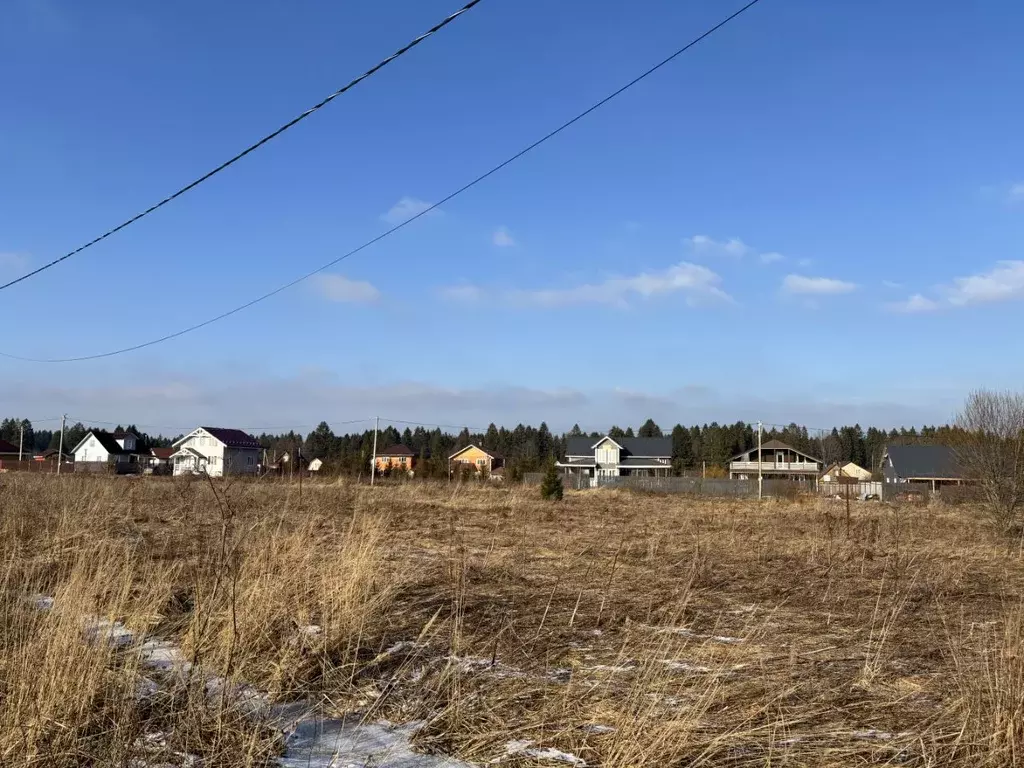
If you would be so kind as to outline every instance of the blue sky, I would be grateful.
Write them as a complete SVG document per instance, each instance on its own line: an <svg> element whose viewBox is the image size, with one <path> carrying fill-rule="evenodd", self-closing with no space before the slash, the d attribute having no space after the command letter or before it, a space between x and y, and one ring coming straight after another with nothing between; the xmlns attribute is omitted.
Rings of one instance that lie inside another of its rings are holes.
<svg viewBox="0 0 1024 768"><path fill-rule="evenodd" d="M1024 77L1024 7L1007 0L979 4L763 0L756 8L626 94L471 191L314 280L197 333L124 357L55 367L0 360L0 403L26 417L65 411L116 421L304 424L381 414L444 423L547 421L553 426L736 419L892 425L945 421L972 387L1019 387L1024 369L1017 342L1024 317L1024 104L1018 96ZM0 352L40 357L88 354L144 341L237 305L359 245L419 206L439 199L616 88L740 5L708 0L590 1L486 0L443 32L237 166L131 228L2 295L7 320ZM0 276L8 278L59 255L145 207L301 111L449 13L458 3L426 0L310 4L11 0L0 11L0 70L6 73L0 137Z"/></svg>

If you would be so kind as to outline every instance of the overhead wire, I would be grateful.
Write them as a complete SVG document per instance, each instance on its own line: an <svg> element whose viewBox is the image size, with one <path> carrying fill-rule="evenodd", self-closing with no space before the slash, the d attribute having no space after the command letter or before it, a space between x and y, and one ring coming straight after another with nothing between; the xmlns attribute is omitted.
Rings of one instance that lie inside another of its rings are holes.
<svg viewBox="0 0 1024 768"><path fill-rule="evenodd" d="M755 6L761 0L751 0L743 6L622 86L500 163L414 215L360 245L293 280L243 304L203 321L148 341L101 353L63 358L33 358L0 352L0 356L25 362L44 363L71 363L106 358L147 348L185 335L227 318L273 297L359 253L447 203L480 183L559 134L650 76Z"/></svg>
<svg viewBox="0 0 1024 768"><path fill-rule="evenodd" d="M6 289L55 266L126 228L203 183L285 132L321 109L346 92L385 67L477 5L482 0L471 0L462 7L365 72L286 123L211 170L139 213L77 248L43 265L1 285L0 290Z"/></svg>

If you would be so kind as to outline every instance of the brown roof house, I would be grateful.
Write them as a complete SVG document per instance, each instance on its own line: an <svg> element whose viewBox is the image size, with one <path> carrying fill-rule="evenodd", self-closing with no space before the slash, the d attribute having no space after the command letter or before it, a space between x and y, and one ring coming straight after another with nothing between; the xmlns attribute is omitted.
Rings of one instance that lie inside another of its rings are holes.
<svg viewBox="0 0 1024 768"><path fill-rule="evenodd" d="M773 439L763 443L759 449L755 446L731 458L728 463L729 479L756 479L760 471L761 478L770 479L788 479L806 482L815 481L822 469L822 463L819 459L801 451L777 439Z"/></svg>
<svg viewBox="0 0 1024 768"><path fill-rule="evenodd" d="M403 444L393 444L376 453L376 461L370 460L377 475L391 471L398 471L413 472L416 458L412 450Z"/></svg>
<svg viewBox="0 0 1024 768"><path fill-rule="evenodd" d="M174 443L175 450L171 456L174 475L191 474L205 474L216 477L232 474L257 474L259 466L262 447L256 438L239 429L212 427L198 427Z"/></svg>

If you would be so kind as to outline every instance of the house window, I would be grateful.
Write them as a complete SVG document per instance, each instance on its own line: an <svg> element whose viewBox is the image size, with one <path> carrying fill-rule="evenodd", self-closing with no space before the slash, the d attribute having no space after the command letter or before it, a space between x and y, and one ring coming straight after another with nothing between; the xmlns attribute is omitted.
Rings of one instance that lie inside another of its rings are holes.
<svg viewBox="0 0 1024 768"><path fill-rule="evenodd" d="M247 456L247 465L249 466L253 465L255 459L251 456Z"/></svg>
<svg viewBox="0 0 1024 768"><path fill-rule="evenodd" d="M478 458L476 461L476 465L479 467L483 467L486 462L487 461L483 458Z"/></svg>

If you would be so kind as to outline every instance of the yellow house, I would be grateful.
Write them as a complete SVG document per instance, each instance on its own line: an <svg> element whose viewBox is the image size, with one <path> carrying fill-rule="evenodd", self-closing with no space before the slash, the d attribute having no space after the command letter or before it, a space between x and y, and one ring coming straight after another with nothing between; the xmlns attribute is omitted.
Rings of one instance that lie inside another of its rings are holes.
<svg viewBox="0 0 1024 768"><path fill-rule="evenodd" d="M861 482L866 482L872 480L872 473L868 470L852 462L842 462L833 464L826 469L820 478L824 482L846 482L850 483Z"/></svg>
<svg viewBox="0 0 1024 768"><path fill-rule="evenodd" d="M504 458L495 451L488 450L471 444L461 449L449 457L449 474L453 475L467 465L472 466L478 474L486 470L490 475L503 468Z"/></svg>

